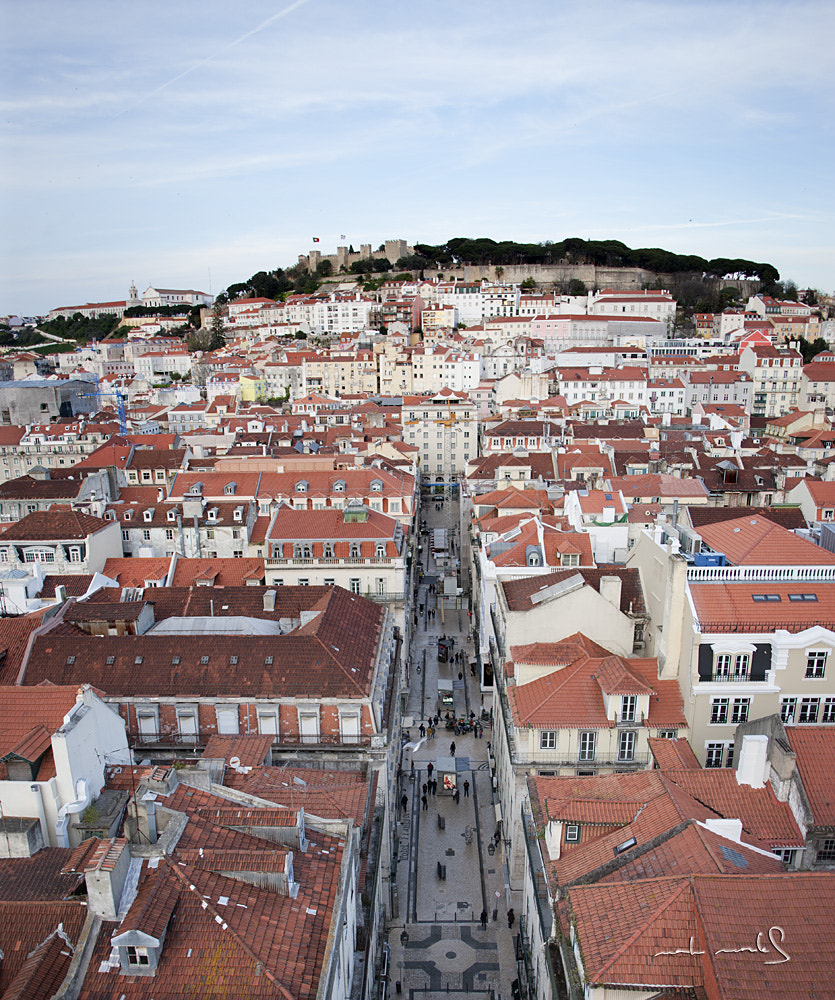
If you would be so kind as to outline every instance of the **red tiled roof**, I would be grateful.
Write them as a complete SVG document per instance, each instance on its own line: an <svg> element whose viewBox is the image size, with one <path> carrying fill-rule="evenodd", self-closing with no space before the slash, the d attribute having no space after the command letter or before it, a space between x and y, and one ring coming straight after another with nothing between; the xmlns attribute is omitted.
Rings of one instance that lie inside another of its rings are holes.
<svg viewBox="0 0 835 1000"><path fill-rule="evenodd" d="M682 737L671 739L667 738L649 737L648 742L650 751L657 766L662 770L669 769L694 768L698 770L701 766L688 741Z"/></svg>
<svg viewBox="0 0 835 1000"><path fill-rule="evenodd" d="M270 753L273 739L272 735L224 735L214 734L208 739L203 754L204 758L220 758L226 761L228 767L232 758L236 758L240 767L256 767L262 765Z"/></svg>
<svg viewBox="0 0 835 1000"><path fill-rule="evenodd" d="M835 554L831 553L765 517L752 516L748 518L734 518L728 521L702 525L698 530L702 538L714 551L723 553L732 565L835 565Z"/></svg>
<svg viewBox="0 0 835 1000"><path fill-rule="evenodd" d="M0 688L0 758L12 753L34 762L51 747L51 735L63 725L64 716L76 705L79 685L58 686L48 685L36 689L8 686Z"/></svg>
<svg viewBox="0 0 835 1000"><path fill-rule="evenodd" d="M10 685L15 684L32 633L43 624L42 614L36 614L17 617L0 617L0 683Z"/></svg>
<svg viewBox="0 0 835 1000"><path fill-rule="evenodd" d="M797 767L812 811L813 821L816 826L835 827L835 786L832 781L835 770L835 730L816 727L798 727L786 727L786 735L792 750L796 753Z"/></svg>
<svg viewBox="0 0 835 1000"><path fill-rule="evenodd" d="M28 514L19 521L6 527L0 535L0 542L17 541L68 540L82 539L107 527L108 522L88 514L53 507L48 511L38 511Z"/></svg>
<svg viewBox="0 0 835 1000"><path fill-rule="evenodd" d="M85 900L61 901L28 901L0 902L0 949L4 955L0 972L0 995L5 996L11 985L25 964L31 952L53 934L60 924L74 946L78 944L82 927L87 917L87 905ZM50 992L40 996L51 996Z"/></svg>
<svg viewBox="0 0 835 1000"><path fill-rule="evenodd" d="M535 606L531 599L539 591L569 578L579 573L587 585L599 591L601 577L616 576L622 580L620 608L622 613L632 612L639 615L644 613L644 603L640 580L637 569L605 564L594 568L583 568L560 570L545 575L514 580L503 581L501 585L509 611L526 611Z"/></svg>
<svg viewBox="0 0 835 1000"><path fill-rule="evenodd" d="M803 581L791 584L769 582L692 584L688 586L702 633L752 631L770 633L778 629L797 632L818 624L830 629L835 617L835 583L810 581ZM817 600L791 601L790 594L814 594ZM781 600L756 601L753 595L773 594Z"/></svg>
<svg viewBox="0 0 835 1000"><path fill-rule="evenodd" d="M738 784L736 769L707 769L697 770L688 768L679 770L664 770L664 778L674 783L688 794L721 816L740 818L745 833L758 842L758 846L773 848L780 847L803 847L803 837L787 802L778 801L770 784L760 788Z"/></svg>

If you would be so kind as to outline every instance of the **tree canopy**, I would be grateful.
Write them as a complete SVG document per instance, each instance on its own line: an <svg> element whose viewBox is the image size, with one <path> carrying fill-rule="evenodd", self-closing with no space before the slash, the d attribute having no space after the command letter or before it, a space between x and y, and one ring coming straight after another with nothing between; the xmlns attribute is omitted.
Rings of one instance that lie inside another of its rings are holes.
<svg viewBox="0 0 835 1000"><path fill-rule="evenodd" d="M780 273L770 264L741 259L719 258L708 260L699 256L678 254L659 248L630 248L618 240L586 240L574 237L557 242L519 243L512 241L498 242L486 237L474 238L455 237L440 245L415 244L413 257L402 258L397 266L405 266L408 260L413 267L442 266L453 264L493 265L562 264L582 264L612 267L637 267L660 273L696 273L710 277L756 278L765 283L777 282Z"/></svg>

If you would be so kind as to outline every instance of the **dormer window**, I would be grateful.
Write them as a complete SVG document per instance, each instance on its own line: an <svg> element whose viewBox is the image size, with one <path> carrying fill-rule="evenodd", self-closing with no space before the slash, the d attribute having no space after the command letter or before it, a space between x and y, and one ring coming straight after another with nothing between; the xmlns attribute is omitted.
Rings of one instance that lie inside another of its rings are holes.
<svg viewBox="0 0 835 1000"><path fill-rule="evenodd" d="M209 522L216 522L218 515L218 508L211 508L208 512L207 517Z"/></svg>
<svg viewBox="0 0 835 1000"><path fill-rule="evenodd" d="M306 480L301 480L295 484L295 491L298 493L307 493L309 488L309 484Z"/></svg>
<svg viewBox="0 0 835 1000"><path fill-rule="evenodd" d="M354 542L350 544L350 558L360 558L360 547L359 543Z"/></svg>
<svg viewBox="0 0 835 1000"><path fill-rule="evenodd" d="M346 485L345 481L340 479L336 481L333 485L333 492L340 492L344 493L346 489Z"/></svg>
<svg viewBox="0 0 835 1000"><path fill-rule="evenodd" d="M376 543L375 549L375 553L377 558L384 558L386 554L386 548L385 543Z"/></svg>
<svg viewBox="0 0 835 1000"><path fill-rule="evenodd" d="M376 479L371 482L370 487L371 492L381 492L383 488L383 484L381 480Z"/></svg>
<svg viewBox="0 0 835 1000"><path fill-rule="evenodd" d="M143 511L143 517L145 522L152 522L153 518L154 511L151 509Z"/></svg>
<svg viewBox="0 0 835 1000"><path fill-rule="evenodd" d="M637 705L637 695L623 695L621 701L621 720L624 722L634 722L636 719Z"/></svg>
<svg viewBox="0 0 835 1000"><path fill-rule="evenodd" d="M167 514L167 518L168 522L175 522L176 518L176 510L170 510Z"/></svg>
<svg viewBox="0 0 835 1000"><path fill-rule="evenodd" d="M235 495L237 488L237 483L233 481L224 485L224 495Z"/></svg>
<svg viewBox="0 0 835 1000"><path fill-rule="evenodd" d="M124 516L124 521L128 521L132 520L132 515L133 511L127 510L124 513L123 518Z"/></svg>
<svg viewBox="0 0 835 1000"><path fill-rule="evenodd" d="M241 522L243 518L243 513L244 507L236 507L233 512L233 519L237 522Z"/></svg>

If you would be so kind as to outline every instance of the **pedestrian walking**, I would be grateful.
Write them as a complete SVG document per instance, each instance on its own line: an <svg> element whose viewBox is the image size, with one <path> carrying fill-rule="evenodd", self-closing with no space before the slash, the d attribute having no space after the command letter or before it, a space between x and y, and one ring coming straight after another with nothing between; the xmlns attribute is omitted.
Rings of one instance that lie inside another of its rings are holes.
<svg viewBox="0 0 835 1000"><path fill-rule="evenodd" d="M431 761L427 765L427 773L430 778L431 778L434 769L434 765Z"/></svg>
<svg viewBox="0 0 835 1000"><path fill-rule="evenodd" d="M480 918L481 926L482 930L486 930L487 926L488 916L487 912L484 908L481 912Z"/></svg>
<svg viewBox="0 0 835 1000"><path fill-rule="evenodd" d="M405 813L407 809L408 805L408 796L404 793L401 799L401 804L403 813Z"/></svg>
<svg viewBox="0 0 835 1000"><path fill-rule="evenodd" d="M425 781L422 786L422 791L425 796L428 790L428 785Z"/></svg>
<svg viewBox="0 0 835 1000"><path fill-rule="evenodd" d="M428 798L425 791L421 798L422 806L423 810L428 810Z"/></svg>
<svg viewBox="0 0 835 1000"><path fill-rule="evenodd" d="M454 740L450 744L449 753L450 751L450 756L455 757L456 748L456 744Z"/></svg>
<svg viewBox="0 0 835 1000"><path fill-rule="evenodd" d="M426 734L426 728L425 726L422 722L419 728L419 733L422 739Z"/></svg>
<svg viewBox="0 0 835 1000"><path fill-rule="evenodd" d="M432 792L431 792L433 796L436 796L437 791L438 783L437 779L433 779L431 784L432 788Z"/></svg>
<svg viewBox="0 0 835 1000"><path fill-rule="evenodd" d="M464 793L464 797L467 798L469 797L469 792L470 784L468 780L465 780L463 784Z"/></svg>
<svg viewBox="0 0 835 1000"><path fill-rule="evenodd" d="M457 787L453 793L453 799L456 805L458 805L460 800L460 793Z"/></svg>
<svg viewBox="0 0 835 1000"><path fill-rule="evenodd" d="M515 916L514 909L510 908L507 913L507 919L508 927L510 930L513 926L515 921Z"/></svg>

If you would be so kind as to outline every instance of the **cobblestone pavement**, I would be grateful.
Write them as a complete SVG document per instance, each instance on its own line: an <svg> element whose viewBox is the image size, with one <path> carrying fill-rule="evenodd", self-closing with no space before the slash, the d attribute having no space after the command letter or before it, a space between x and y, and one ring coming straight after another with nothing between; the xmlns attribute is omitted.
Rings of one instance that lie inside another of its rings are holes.
<svg viewBox="0 0 835 1000"><path fill-rule="evenodd" d="M491 774L488 763L489 725L484 728L483 737L446 731L438 701L438 680L454 682L457 713L481 712L482 700L478 679L472 677L468 666L473 647L468 638L469 618L466 610L443 609L430 589L440 574L425 535L422 559L425 575L418 589L417 606L424 605L409 655L412 665L406 715L413 743L420 740L419 726L436 713L442 717L434 739L426 738L416 750L403 751L401 787L409 803L399 822L400 842L398 868L399 915L390 928L392 996L399 981L402 993L416 1000L442 994L448 998L459 992L509 998L516 973L513 929L508 928L508 898L503 843L494 844L496 825ZM460 541L458 501L446 501L439 512L431 501L422 505L427 527L455 528L456 555L466 567L466 560L457 547ZM455 740L454 778L460 795L458 802L442 786L444 758L450 758L450 741ZM463 663L438 663L438 638L454 638L453 653L461 652ZM439 784L435 796L427 787L426 808L422 806L423 784L428 783L430 762ZM487 914L486 929L481 924L482 910Z"/></svg>

